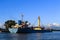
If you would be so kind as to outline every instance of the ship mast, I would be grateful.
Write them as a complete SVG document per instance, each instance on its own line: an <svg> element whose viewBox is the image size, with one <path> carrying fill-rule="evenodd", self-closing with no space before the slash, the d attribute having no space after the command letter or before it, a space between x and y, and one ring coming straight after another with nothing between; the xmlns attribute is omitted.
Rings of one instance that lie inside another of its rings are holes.
<svg viewBox="0 0 60 40"><path fill-rule="evenodd" d="M38 27L40 27L40 16L38 16Z"/></svg>
<svg viewBox="0 0 60 40"><path fill-rule="evenodd" d="M21 19L23 22L23 16L25 15L21 14Z"/></svg>
<svg viewBox="0 0 60 40"><path fill-rule="evenodd" d="M38 25L35 29L34 27L34 30L42 30L40 26L40 16L38 16Z"/></svg>

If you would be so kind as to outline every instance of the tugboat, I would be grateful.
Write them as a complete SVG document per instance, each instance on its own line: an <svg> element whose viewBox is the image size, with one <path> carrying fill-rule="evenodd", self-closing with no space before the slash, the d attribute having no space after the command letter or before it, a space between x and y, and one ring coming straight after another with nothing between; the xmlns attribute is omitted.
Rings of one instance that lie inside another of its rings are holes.
<svg viewBox="0 0 60 40"><path fill-rule="evenodd" d="M29 25L28 21L24 21L26 22L22 21L23 19L23 14L22 16L22 20L20 20L18 25L17 25L13 28L9 28L10 33L41 33L48 32L52 32L52 30L48 29L50 30L47 30L41 27L40 24L40 16L38 16L38 26L37 27L31 26L33 27L29 27Z"/></svg>

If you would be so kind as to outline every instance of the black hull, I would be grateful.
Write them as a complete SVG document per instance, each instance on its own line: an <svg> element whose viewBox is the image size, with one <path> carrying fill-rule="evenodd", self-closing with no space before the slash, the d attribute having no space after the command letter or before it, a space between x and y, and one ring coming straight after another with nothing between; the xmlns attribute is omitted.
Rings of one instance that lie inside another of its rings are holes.
<svg viewBox="0 0 60 40"><path fill-rule="evenodd" d="M19 28L18 27L18 32L16 33L43 33L48 32L52 32L52 30L35 30L27 28L21 28L23 29Z"/></svg>
<svg viewBox="0 0 60 40"><path fill-rule="evenodd" d="M48 32L52 32L54 30L34 30L31 28L16 28L18 29L17 32L18 33L43 33ZM10 33L11 32L5 29L2 29L1 33L2 32Z"/></svg>
<svg viewBox="0 0 60 40"><path fill-rule="evenodd" d="M19 31L16 33L42 33L49 32L53 32L49 30L32 30L26 31L28 30L24 31Z"/></svg>

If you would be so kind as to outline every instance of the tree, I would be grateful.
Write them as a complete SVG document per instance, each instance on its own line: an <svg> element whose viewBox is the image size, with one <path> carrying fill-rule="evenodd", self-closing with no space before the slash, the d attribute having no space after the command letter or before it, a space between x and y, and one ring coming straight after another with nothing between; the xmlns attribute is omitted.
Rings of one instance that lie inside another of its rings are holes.
<svg viewBox="0 0 60 40"><path fill-rule="evenodd" d="M4 25L5 25L7 31L9 27L10 29L13 24L13 26L17 23L13 20L7 20Z"/></svg>

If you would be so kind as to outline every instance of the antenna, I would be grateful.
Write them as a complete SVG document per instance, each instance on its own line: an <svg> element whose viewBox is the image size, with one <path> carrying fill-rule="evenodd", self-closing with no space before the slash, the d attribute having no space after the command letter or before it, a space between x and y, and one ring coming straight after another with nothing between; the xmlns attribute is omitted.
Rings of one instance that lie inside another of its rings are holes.
<svg viewBox="0 0 60 40"><path fill-rule="evenodd" d="M23 22L23 18L24 16L25 15L21 14L21 19Z"/></svg>

